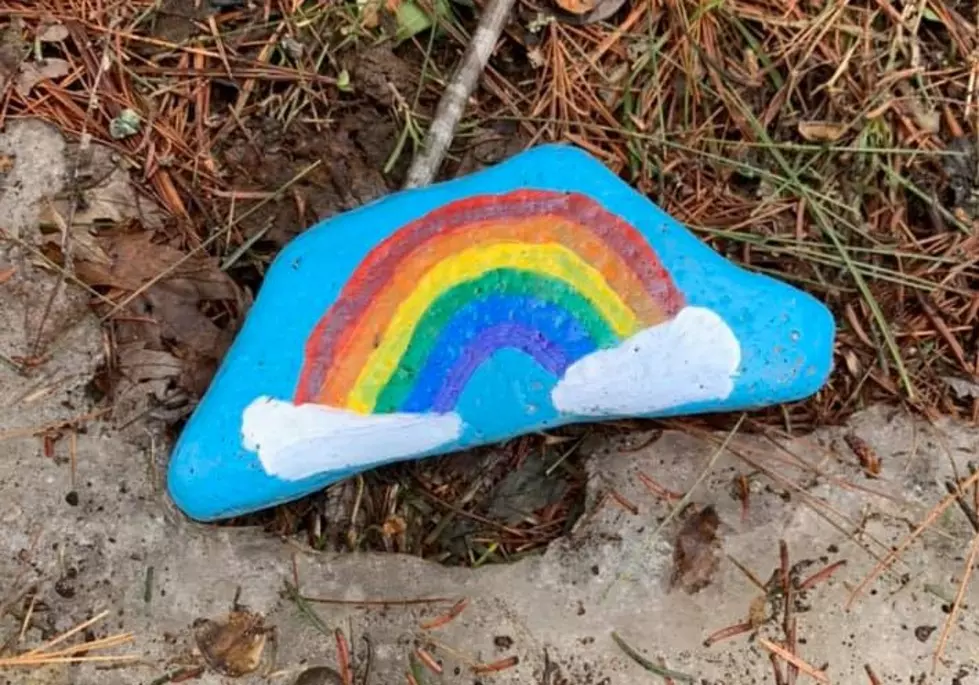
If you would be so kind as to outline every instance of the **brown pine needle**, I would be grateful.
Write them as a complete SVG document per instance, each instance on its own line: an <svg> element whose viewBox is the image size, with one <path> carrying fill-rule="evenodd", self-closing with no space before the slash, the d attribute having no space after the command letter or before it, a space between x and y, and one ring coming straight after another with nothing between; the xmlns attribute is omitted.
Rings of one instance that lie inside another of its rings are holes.
<svg viewBox="0 0 979 685"><path fill-rule="evenodd" d="M468 603L468 598L463 598L458 601L448 612L420 624L420 627L425 630L428 630L443 626L455 619L464 610Z"/></svg>
<svg viewBox="0 0 979 685"><path fill-rule="evenodd" d="M957 615L961 608L977 556L979 552L979 532L973 538L957 594L947 617L933 657L933 673L936 672L953 626L954 626Z"/></svg>
<svg viewBox="0 0 979 685"><path fill-rule="evenodd" d="M828 684L830 682L828 677L823 670L817 669L783 647L763 637L759 637L759 643L771 652L797 668L801 672L805 673L819 682Z"/></svg>
<svg viewBox="0 0 979 685"><path fill-rule="evenodd" d="M342 630L338 628L335 631L335 637L337 648L337 658L342 680L344 685L353 685L353 677L350 660L350 653L349 644Z"/></svg>
<svg viewBox="0 0 979 685"><path fill-rule="evenodd" d="M909 546L938 519L947 508L957 501L957 495L948 495L937 505L931 510L922 523L897 546L885 556L852 592L846 603L846 609L849 610L868 585L892 565ZM959 490L966 490L979 480L979 471L962 483Z"/></svg>
<svg viewBox="0 0 979 685"><path fill-rule="evenodd" d="M422 664L434 673L440 676L443 671L442 667L431 654L422 647L418 647L415 652L416 656Z"/></svg>
<svg viewBox="0 0 979 685"><path fill-rule="evenodd" d="M47 650L74 635L104 618L110 613L107 609L60 635L53 638L42 645L24 654L25 658Z"/></svg>
<svg viewBox="0 0 979 685"><path fill-rule="evenodd" d="M473 674L484 674L497 673L506 670L515 666L519 663L519 657L515 656L510 656L491 663L477 665L471 668Z"/></svg>
<svg viewBox="0 0 979 685"><path fill-rule="evenodd" d="M831 564L816 572L800 583L798 587L798 591L805 591L826 580L834 574L839 569L846 565L846 560L841 560Z"/></svg>
<svg viewBox="0 0 979 685"><path fill-rule="evenodd" d="M50 658L44 657L29 659L23 659L16 657L0 659L0 668L13 667L35 667L58 663L108 662L114 663L119 662L129 662L141 659L138 655L104 655L102 656L53 657Z"/></svg>
<svg viewBox="0 0 979 685"><path fill-rule="evenodd" d="M80 643L54 651L50 649L106 617L110 612L106 610L59 635L38 647L16 656L0 659L0 668L9 667L33 667L56 663L107 662L118 663L136 661L141 657L135 655L88 655L89 652L107 649L131 642L135 637L133 633L122 633ZM79 657L78 653L86 653Z"/></svg>
<svg viewBox="0 0 979 685"><path fill-rule="evenodd" d="M872 685L882 685L880 680L874 671L870 664L865 664L864 668L869 680Z"/></svg>

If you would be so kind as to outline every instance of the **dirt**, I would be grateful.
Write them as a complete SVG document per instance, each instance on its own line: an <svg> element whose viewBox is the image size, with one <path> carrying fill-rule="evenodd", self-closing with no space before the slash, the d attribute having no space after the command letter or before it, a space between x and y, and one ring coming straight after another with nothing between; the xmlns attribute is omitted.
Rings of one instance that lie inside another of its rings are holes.
<svg viewBox="0 0 979 685"><path fill-rule="evenodd" d="M358 115L346 115L328 131L318 131L307 125L297 125L285 130L275 122L269 122L262 130L254 132L254 143L243 137L236 138L219 156L229 173L235 177L239 188L272 192L285 186L313 165L317 165L291 186L283 198L260 209L241 223L244 235L267 230L263 239L256 244L258 248L278 248L318 221L379 198L392 190L377 163L393 150L396 134L393 124L378 121L373 113L364 112Z"/></svg>
<svg viewBox="0 0 979 685"><path fill-rule="evenodd" d="M343 59L351 76L350 93L337 92L337 106L328 123L291 123L287 126L268 118L248 134L236 130L218 151L218 158L236 180L236 188L269 192L282 188L302 174L301 179L292 183L283 198L260 209L242 223L244 235L264 234L255 246L260 250L277 249L315 223L382 197L398 187L410 161L406 153L392 160L401 132L392 108L412 98L417 78L417 69L400 58L386 45L348 53Z"/></svg>
<svg viewBox="0 0 979 685"><path fill-rule="evenodd" d="M355 92L364 95L380 107L394 107L402 103L412 102L418 87L418 79L416 70L394 53L389 45L381 45L368 48L346 56L343 63L351 75L351 84Z"/></svg>
<svg viewBox="0 0 979 685"><path fill-rule="evenodd" d="M271 192L289 185L284 197L259 209L240 224L244 236L261 235L254 247L266 257L318 221L361 206L398 189L407 170L413 149L410 139L395 156L404 124L402 120L404 107L415 102L420 67L417 56L409 62L386 44L345 53L339 61L351 76L349 90L336 92L336 108L328 123L291 123L287 126L268 118L248 134L236 129L218 151L218 158L239 189ZM447 160L440 178L461 176L496 163L523 149L528 141L514 122L498 122L489 127L478 127L463 141L461 158Z"/></svg>
<svg viewBox="0 0 979 685"><path fill-rule="evenodd" d="M196 24L211 14L217 9L211 0L163 0L152 17L151 33L156 37L174 43L182 43L195 35L198 31Z"/></svg>

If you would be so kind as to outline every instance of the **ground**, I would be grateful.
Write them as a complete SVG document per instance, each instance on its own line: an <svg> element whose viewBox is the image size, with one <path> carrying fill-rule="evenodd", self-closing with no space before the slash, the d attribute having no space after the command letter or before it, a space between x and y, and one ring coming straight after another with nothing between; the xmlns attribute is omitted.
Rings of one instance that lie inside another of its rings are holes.
<svg viewBox="0 0 979 685"><path fill-rule="evenodd" d="M580 427L464 454L376 471L298 503L216 526L192 525L171 507L162 488L168 446L213 373L276 249L312 223L395 190L475 18L462 2L431 32L391 41L405 26L386 6L293 4L140 0L121 6L10 2L14 14L0 16L0 312L0 517L0 681L78 684L255 681L344 683L349 662L358 682L627 683L663 680L649 670L670 669L673 682L778 683L814 677L835 682L969 682L977 677L975 585L967 583L976 548L975 487L955 486L975 470L977 275L974 68L975 27L962 6L932 2L896 9L889 4L599 3L603 24L568 17L529 2L518 5L441 175L466 173L544 139L583 145L733 260L792 281L827 301L841 323L835 373L826 389L810 401L740 417ZM28 653L80 625L39 657ZM345 673L306 672L319 664Z"/></svg>
<svg viewBox="0 0 979 685"><path fill-rule="evenodd" d="M39 644L106 610L108 615L84 634L88 640L129 633L134 639L106 652L139 657L135 663L7 667L0 674L11 683L164 683L194 675L200 683L226 681L219 669L252 668L252 652L262 647L257 669L245 678L293 682L302 669L319 665L338 667L333 631L341 630L349 641L353 669L364 682L400 682L419 647L443 665L439 678L426 670L423 682L610 683L656 681L611 638L613 631L628 645L675 672L711 683L775 683L765 639L784 642L784 604L790 602L798 656L836 682L865 682L867 666L884 682L965 682L977 676L975 586L955 601L972 527L954 505L879 578L871 580L849 611L845 605L869 572L945 495L945 485L975 452L979 430L951 420L932 426L899 409L873 408L853 417L844 428L824 429L803 438L781 439L776 431L723 443L726 434L707 430L646 430L611 439L594 435L580 446L588 473L584 512L567 535L551 543L542 555L482 568L452 568L405 554L317 552L294 536L275 537L257 528L193 525L172 508L162 485L168 442L157 420L108 419L90 386L106 355L105 336L80 287L67 283L53 300L52 328L42 344L47 356L28 364L43 302L59 280L17 242L37 239L38 199L67 172L65 144L57 130L37 122L15 122L0 140L0 150L18 159L0 205L19 236L3 252L3 264L14 270L0 292L6 317L0 333L0 353L12 362L0 370L3 530L0 542L0 577L4 578L0 632L13 648ZM232 610L253 613L266 638L232 632L237 650L210 636ZM787 601L769 578L779 578L781 540L785 542L794 595ZM850 447L856 435L881 469L870 479ZM959 606L933 680L928 676L951 607ZM705 647L709 635L751 620L749 629ZM501 670L483 675L473 672L481 663ZM677 503L672 493L688 492L688 501ZM466 606L449 621L460 599ZM19 182L44 177L44 185Z"/></svg>

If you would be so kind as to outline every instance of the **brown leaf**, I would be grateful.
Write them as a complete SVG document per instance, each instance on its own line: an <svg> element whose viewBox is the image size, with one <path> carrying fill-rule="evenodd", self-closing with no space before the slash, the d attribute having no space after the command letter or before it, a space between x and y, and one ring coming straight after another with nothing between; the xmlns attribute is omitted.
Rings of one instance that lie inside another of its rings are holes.
<svg viewBox="0 0 979 685"><path fill-rule="evenodd" d="M713 506L708 506L687 518L678 534L675 542L673 560L674 564L671 580L671 587L681 586L688 594L693 594L707 587L712 581L719 564L717 550L719 543L717 536L720 520Z"/></svg>
<svg viewBox="0 0 979 685"><path fill-rule="evenodd" d="M9 172L13 169L14 165L14 157L4 154L0 154L0 173L4 174Z"/></svg>
<svg viewBox="0 0 979 685"><path fill-rule="evenodd" d="M755 597L749 605L748 622L754 630L768 621L769 616L768 611L768 597L764 593Z"/></svg>
<svg viewBox="0 0 979 685"><path fill-rule="evenodd" d="M596 0L555 0L557 5L562 9L573 14L578 15L584 14L592 10L596 6L597 2Z"/></svg>
<svg viewBox="0 0 979 685"><path fill-rule="evenodd" d="M382 525L382 532L388 538L403 534L407 529L407 525L403 517L392 515L387 518Z"/></svg>
<svg viewBox="0 0 979 685"><path fill-rule="evenodd" d="M16 87L21 97L27 97L36 84L44 80L61 78L70 72L70 64L65 60L54 58L49 58L39 62L23 62L20 66L20 71L16 79Z"/></svg>
<svg viewBox="0 0 979 685"><path fill-rule="evenodd" d="M230 612L224 619L217 621L202 619L195 623L195 642L211 669L228 676L238 677L255 671L260 664L269 629L265 626L263 616L252 612L239 610Z"/></svg>
<svg viewBox="0 0 979 685"><path fill-rule="evenodd" d="M244 309L243 295L232 279L219 269L216 261L205 255L193 255L185 259L185 253L169 245L155 243L151 232L143 232L97 236L102 254L94 259L89 250L78 254L75 263L76 275L88 285L114 288L129 293L140 291L129 307L136 321L120 321L120 336L129 341L142 341L149 350L169 350L180 362L178 385L194 395L202 395L232 339L232 330L218 326L208 313L216 308L206 303L221 301L230 302L235 315ZM169 373L177 375L170 364ZM165 273L158 281L151 281Z"/></svg>
<svg viewBox="0 0 979 685"><path fill-rule="evenodd" d="M861 466L868 477L875 478L879 476L881 469L881 460L874 450L869 444L854 433L848 433L843 437L846 443L858 458Z"/></svg>
<svg viewBox="0 0 979 685"><path fill-rule="evenodd" d="M46 26L38 32L38 40L42 42L61 42L68 38L69 32L67 28L62 24L58 23L54 23Z"/></svg>
<svg viewBox="0 0 979 685"><path fill-rule="evenodd" d="M154 380L164 380L177 377L181 370L180 360L165 351L143 349L143 345L135 344L120 348L118 360L120 371L128 377L132 382L137 383Z"/></svg>
<svg viewBox="0 0 979 685"><path fill-rule="evenodd" d="M625 4L625 0L555 0L557 5L571 16L564 17L558 16L558 20L577 25L584 25L604 21L608 19L613 15Z"/></svg>
<svg viewBox="0 0 979 685"><path fill-rule="evenodd" d="M799 122L798 127L799 133L804 139L810 142L826 142L831 143L840 140L847 130L847 126L843 123L819 121L810 121L808 122Z"/></svg>
<svg viewBox="0 0 979 685"><path fill-rule="evenodd" d="M168 245L155 243L152 233L144 231L100 236L99 242L108 261L94 261L81 258L76 266L78 276L89 285L109 286L128 291L135 291L161 274L166 274L164 281L177 279L194 283L200 290L200 295L208 299L237 299L236 289L231 279L217 268L217 263L205 256L196 255L184 260L184 253Z"/></svg>
<svg viewBox="0 0 979 685"><path fill-rule="evenodd" d="M161 226L163 222L162 212L154 203L134 189L127 171L117 166L104 169L105 163L91 170L100 177L106 176L98 185L84 189L73 208L74 197L58 197L46 203L41 212L40 221L42 227L54 227L59 229L67 224L67 217L71 217L72 228L79 226L116 226L130 219L138 219L143 226L153 228ZM101 162L104 154L100 147L99 156Z"/></svg>

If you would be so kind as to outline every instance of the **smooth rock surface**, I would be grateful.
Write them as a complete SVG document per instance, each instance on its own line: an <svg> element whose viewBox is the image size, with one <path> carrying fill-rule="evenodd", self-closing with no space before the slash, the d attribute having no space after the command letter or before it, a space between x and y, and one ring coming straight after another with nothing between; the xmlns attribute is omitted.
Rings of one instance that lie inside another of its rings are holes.
<svg viewBox="0 0 979 685"><path fill-rule="evenodd" d="M817 300L783 283L740 269L717 254L587 154L569 146L539 146L475 175L432 187L397 194L311 228L282 251L269 270L249 317L173 452L167 485L178 507L198 521L241 514L296 498L374 466L458 450L568 423L633 416L655 417L750 408L800 399L818 391L830 372L834 333L833 318Z"/></svg>

